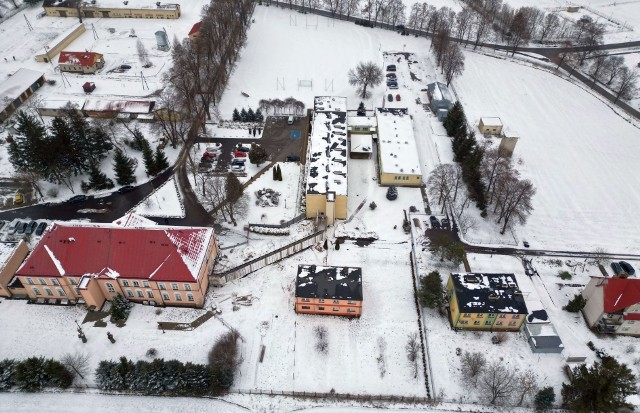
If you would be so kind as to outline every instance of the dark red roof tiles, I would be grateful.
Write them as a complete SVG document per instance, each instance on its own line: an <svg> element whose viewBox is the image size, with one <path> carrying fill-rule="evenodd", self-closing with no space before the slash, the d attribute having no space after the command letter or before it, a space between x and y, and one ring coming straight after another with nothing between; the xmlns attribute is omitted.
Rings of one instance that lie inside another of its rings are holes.
<svg viewBox="0 0 640 413"><path fill-rule="evenodd" d="M611 278L606 280L603 287L604 307L604 313L615 313L635 304L640 303L640 279L622 278Z"/></svg>
<svg viewBox="0 0 640 413"><path fill-rule="evenodd" d="M97 53L93 52L73 52L61 51L59 57L58 64L74 65L87 66L93 66L98 59L102 57L102 54Z"/></svg>

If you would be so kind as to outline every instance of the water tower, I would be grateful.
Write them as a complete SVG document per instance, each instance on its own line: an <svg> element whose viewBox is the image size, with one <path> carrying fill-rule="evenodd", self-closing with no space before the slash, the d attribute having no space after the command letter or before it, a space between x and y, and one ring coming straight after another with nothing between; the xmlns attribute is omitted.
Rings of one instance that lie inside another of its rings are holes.
<svg viewBox="0 0 640 413"><path fill-rule="evenodd" d="M170 49L168 38L166 33L164 30L160 30L155 32L156 42L157 40L157 46L158 50L167 51Z"/></svg>

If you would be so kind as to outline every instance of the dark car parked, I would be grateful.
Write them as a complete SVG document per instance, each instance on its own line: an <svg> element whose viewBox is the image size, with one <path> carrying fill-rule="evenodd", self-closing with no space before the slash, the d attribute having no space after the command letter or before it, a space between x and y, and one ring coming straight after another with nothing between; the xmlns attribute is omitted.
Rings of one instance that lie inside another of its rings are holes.
<svg viewBox="0 0 640 413"><path fill-rule="evenodd" d="M430 221L432 228L436 229L440 229L441 227L441 225L438 219L434 216L430 216Z"/></svg>
<svg viewBox="0 0 640 413"><path fill-rule="evenodd" d="M129 192L134 190L135 188L135 187L131 185L127 185L118 189L117 192L121 194Z"/></svg>
<svg viewBox="0 0 640 413"><path fill-rule="evenodd" d="M389 102L392 102L393 100L393 96L392 94L388 94L387 98Z"/></svg>
<svg viewBox="0 0 640 413"><path fill-rule="evenodd" d="M28 223L25 231L25 234L29 235L33 233L35 230L37 226L37 222L35 221L31 221L33 222Z"/></svg>
<svg viewBox="0 0 640 413"><path fill-rule="evenodd" d="M212 158L206 156L204 156L200 159L200 163L213 163L216 161L214 160L216 159Z"/></svg>
<svg viewBox="0 0 640 413"><path fill-rule="evenodd" d="M387 191L386 196L387 199L392 201L396 199L397 199L398 195L397 188L394 186L390 186Z"/></svg>
<svg viewBox="0 0 640 413"><path fill-rule="evenodd" d="M611 265L611 267L614 273L614 275L617 275L623 272L623 270L621 266L618 262L612 262Z"/></svg>
<svg viewBox="0 0 640 413"><path fill-rule="evenodd" d="M395 72L396 70L396 65L394 64L390 64L392 65L387 65L386 70L390 72Z"/></svg>
<svg viewBox="0 0 640 413"><path fill-rule="evenodd" d="M73 203L77 203L82 202L87 200L89 198L85 195L77 195L72 197L66 202Z"/></svg>
<svg viewBox="0 0 640 413"><path fill-rule="evenodd" d="M9 229L9 233L11 234L15 234L21 225L22 223L21 221L17 221L14 226Z"/></svg>
<svg viewBox="0 0 640 413"><path fill-rule="evenodd" d="M286 157L286 162L299 162L300 160L300 156L290 155Z"/></svg>
<svg viewBox="0 0 640 413"><path fill-rule="evenodd" d="M17 234L21 234L25 233L26 229L27 229L28 223L24 222L25 223L19 223L18 227L17 225L17 230L16 232Z"/></svg>
<svg viewBox="0 0 640 413"><path fill-rule="evenodd" d="M48 225L46 222L41 222L37 227L36 232L35 230L35 235L40 236L43 234L46 229Z"/></svg>
<svg viewBox="0 0 640 413"><path fill-rule="evenodd" d="M629 263L624 261L620 261L619 264L623 271L629 275L632 276L635 274L635 270Z"/></svg>
<svg viewBox="0 0 640 413"><path fill-rule="evenodd" d="M240 165L244 166L245 164L245 159L240 159L236 158L231 161L230 165Z"/></svg>
<svg viewBox="0 0 640 413"><path fill-rule="evenodd" d="M6 223L5 221L0 221L0 229L2 229Z"/></svg>

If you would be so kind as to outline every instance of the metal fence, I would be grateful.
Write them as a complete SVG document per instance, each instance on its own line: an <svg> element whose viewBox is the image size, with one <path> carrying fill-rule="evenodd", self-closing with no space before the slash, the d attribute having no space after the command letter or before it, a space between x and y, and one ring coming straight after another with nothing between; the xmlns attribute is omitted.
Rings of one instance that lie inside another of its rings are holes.
<svg viewBox="0 0 640 413"><path fill-rule="evenodd" d="M272 264L306 249L316 244L324 239L324 231L319 231L314 233L260 257L254 259L242 265L220 273L215 273L210 276L210 281L212 285L221 286L230 281L241 278L268 265Z"/></svg>
<svg viewBox="0 0 640 413"><path fill-rule="evenodd" d="M254 227L276 228L284 228L288 227L305 219L306 219L306 215L307 214L303 213L285 222L283 222L279 224L267 224L249 223L248 225L249 227L256 226Z"/></svg>
<svg viewBox="0 0 640 413"><path fill-rule="evenodd" d="M235 389L232 393L245 394L268 395L278 395L296 397L317 398L341 400L372 401L398 402L419 404L434 404L434 401L426 397L412 396L384 395L364 395L344 393L326 392L287 391L275 390L266 391L262 390L255 390Z"/></svg>

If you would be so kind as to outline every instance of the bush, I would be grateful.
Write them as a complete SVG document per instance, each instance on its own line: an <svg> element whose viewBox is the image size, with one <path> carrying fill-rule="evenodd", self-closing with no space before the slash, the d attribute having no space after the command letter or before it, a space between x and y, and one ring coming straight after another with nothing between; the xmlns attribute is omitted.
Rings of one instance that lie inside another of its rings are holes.
<svg viewBox="0 0 640 413"><path fill-rule="evenodd" d="M234 376L239 364L238 350L237 341L239 337L239 333L234 330L227 333L218 339L210 351L208 355L209 366L213 372L212 387L212 391L216 394L224 393L230 388L234 381Z"/></svg>
<svg viewBox="0 0 640 413"><path fill-rule="evenodd" d="M582 310L586 304L586 300L583 298L581 294L576 294L574 298L568 302L570 303L563 307L563 309L569 312L576 313Z"/></svg>
<svg viewBox="0 0 640 413"><path fill-rule="evenodd" d="M420 287L418 291L418 298L421 305L425 307L433 309L440 308L445 304L445 293L441 276L438 271L434 271L420 279Z"/></svg>
<svg viewBox="0 0 640 413"><path fill-rule="evenodd" d="M595 351L596 351L596 349L594 343L592 341L588 341L590 342L587 342L587 346L590 350Z"/></svg>
<svg viewBox="0 0 640 413"><path fill-rule="evenodd" d="M541 412L552 408L555 401L555 393L553 387L545 387L538 392L535 397L534 402L536 411Z"/></svg>
<svg viewBox="0 0 640 413"><path fill-rule="evenodd" d="M371 202L369 205L369 207L371 210L375 210L377 208L377 204L375 202Z"/></svg>
<svg viewBox="0 0 640 413"><path fill-rule="evenodd" d="M572 278L572 274L567 271L560 271L557 276L563 280L571 280Z"/></svg>
<svg viewBox="0 0 640 413"><path fill-rule="evenodd" d="M115 323L124 322L126 321L133 305L133 303L129 302L126 298L119 294L113 298L111 306L111 322Z"/></svg>
<svg viewBox="0 0 640 413"><path fill-rule="evenodd" d="M15 370L17 365L17 361L12 359L5 359L0 362L0 391L7 390L11 388L15 384L14 379Z"/></svg>
<svg viewBox="0 0 640 413"><path fill-rule="evenodd" d="M71 372L64 367L60 362L52 359L46 359L42 357L32 357L18 363L15 367L15 373L13 376L16 384L21 391L30 392L40 391L43 387L49 387L68 388L71 384L73 380L73 376Z"/></svg>
<svg viewBox="0 0 640 413"><path fill-rule="evenodd" d="M157 349L153 348L149 348L146 353L146 356L149 357L154 357L158 354Z"/></svg>

